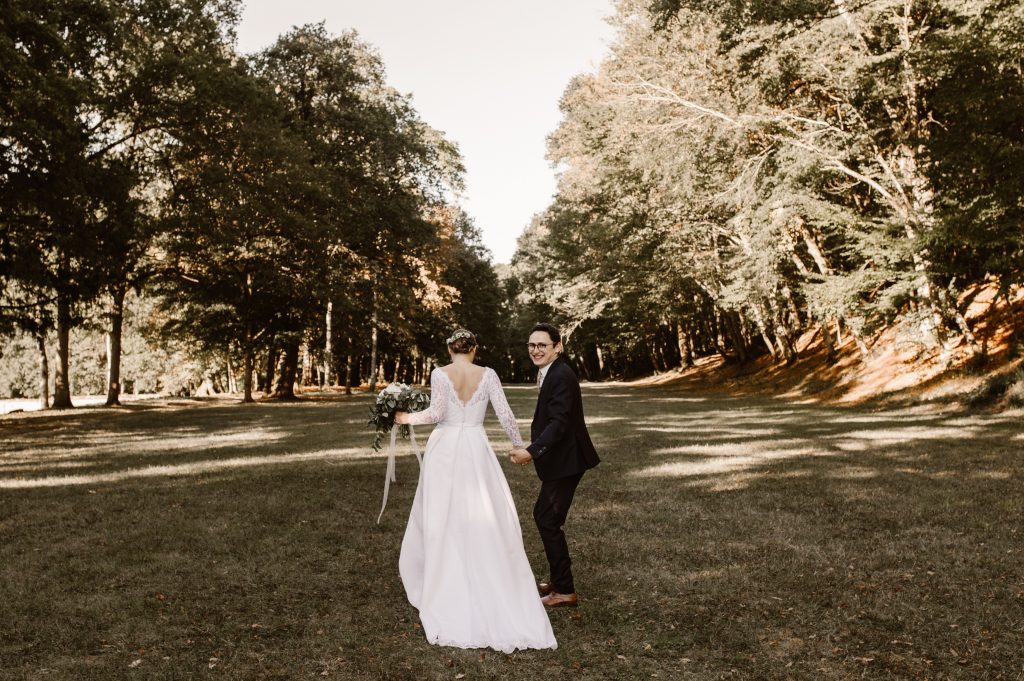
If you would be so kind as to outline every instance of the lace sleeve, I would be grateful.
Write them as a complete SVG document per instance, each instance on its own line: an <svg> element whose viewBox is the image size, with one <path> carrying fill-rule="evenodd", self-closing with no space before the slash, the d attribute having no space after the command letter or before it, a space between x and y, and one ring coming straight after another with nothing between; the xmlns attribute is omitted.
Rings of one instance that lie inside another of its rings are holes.
<svg viewBox="0 0 1024 681"><path fill-rule="evenodd" d="M424 411L409 413L409 425L417 425L437 423L444 419L449 401L448 383L436 374L442 370L436 367L431 374L431 398L429 407Z"/></svg>
<svg viewBox="0 0 1024 681"><path fill-rule="evenodd" d="M523 443L515 415L509 405L497 375L492 369L488 368L487 384L488 397L498 419L511 442L513 447L521 447Z"/></svg>

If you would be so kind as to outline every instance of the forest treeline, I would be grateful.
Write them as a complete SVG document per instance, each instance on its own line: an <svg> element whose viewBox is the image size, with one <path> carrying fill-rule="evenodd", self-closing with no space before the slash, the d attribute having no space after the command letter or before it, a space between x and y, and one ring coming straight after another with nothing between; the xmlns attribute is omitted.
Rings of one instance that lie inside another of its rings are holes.
<svg viewBox="0 0 1024 681"><path fill-rule="evenodd" d="M884 328L929 354L946 355L961 345L983 357L990 340L967 321L965 311L979 291L997 289L997 304L1018 290L1024 270L1024 4L1007 0L619 0L614 18L617 36L597 72L576 77L562 99L563 121L549 139L549 156L560 172L557 196L521 237L513 271L522 299L567 326L584 372L591 376L628 375L690 365L695 357L717 354L738 362L769 353L779 362L795 362L799 336L816 330L831 358L839 343L853 343L866 357Z"/></svg>
<svg viewBox="0 0 1024 681"><path fill-rule="evenodd" d="M331 36L321 24L294 28L258 54L240 55L233 44L241 4L233 0L13 0L0 9L0 334L7 396L35 396L56 408L71 406L71 394L105 392L113 405L126 385L132 392L223 390L291 396L295 382L352 386L381 377L422 380L431 358L444 354L443 340L457 323L475 328L493 357L499 348L504 294L477 229L455 203L464 172L457 147L419 118L410 98L388 86L380 57L352 31Z"/></svg>
<svg viewBox="0 0 1024 681"><path fill-rule="evenodd" d="M573 78L562 99L563 120L549 138L549 158L559 172L557 195L523 232L511 266L494 266L473 222L457 207L464 169L456 146L419 118L410 98L389 87L380 57L353 32L330 35L321 24L294 28L258 54L242 55L234 47L238 0L11 0L0 15L0 393L35 396L56 407L70 406L72 392L105 392L113 405L122 391L187 393L208 390L289 397L295 384L350 387L382 380L425 381L431 364L445 358L443 339L456 324L473 329L481 340L480 358L509 381L532 378L523 343L533 322L551 319L565 328L569 355L586 379L626 377L691 365L697 357L717 354L737 363L769 354L782 364L798 359L798 338L814 330L831 357L848 342L866 357L885 328L934 355L966 346L983 358L990 345L984 327L973 328L965 312L980 290L997 290L996 304L1018 292L1024 272L1024 4L1009 0L619 0L612 20L617 36L597 71Z"/></svg>

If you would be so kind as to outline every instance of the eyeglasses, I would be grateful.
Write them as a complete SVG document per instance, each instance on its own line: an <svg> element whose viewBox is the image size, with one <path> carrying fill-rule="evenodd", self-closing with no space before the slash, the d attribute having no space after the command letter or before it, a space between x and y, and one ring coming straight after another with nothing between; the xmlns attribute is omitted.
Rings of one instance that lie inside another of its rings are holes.
<svg viewBox="0 0 1024 681"><path fill-rule="evenodd" d="M529 351L540 350L545 350L550 347L554 347L552 343L527 343L527 347Z"/></svg>

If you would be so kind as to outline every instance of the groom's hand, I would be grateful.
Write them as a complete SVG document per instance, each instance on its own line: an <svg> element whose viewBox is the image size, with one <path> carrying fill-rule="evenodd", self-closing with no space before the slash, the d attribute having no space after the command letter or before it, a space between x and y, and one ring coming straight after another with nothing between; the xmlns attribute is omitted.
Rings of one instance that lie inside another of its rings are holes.
<svg viewBox="0 0 1024 681"><path fill-rule="evenodd" d="M510 458L513 463L521 465L525 465L532 460L532 456L525 448L516 448L511 451Z"/></svg>

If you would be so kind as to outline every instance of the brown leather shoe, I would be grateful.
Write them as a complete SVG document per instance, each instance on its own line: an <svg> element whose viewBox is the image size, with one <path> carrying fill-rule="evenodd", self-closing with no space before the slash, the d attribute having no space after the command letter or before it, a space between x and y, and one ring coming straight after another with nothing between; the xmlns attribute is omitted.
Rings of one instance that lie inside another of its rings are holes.
<svg viewBox="0 0 1024 681"><path fill-rule="evenodd" d="M578 598L575 593L567 594L561 594L552 590L548 595L544 596L541 600L543 605L548 608L573 607L578 607Z"/></svg>
<svg viewBox="0 0 1024 681"><path fill-rule="evenodd" d="M538 584L538 591L541 596L546 596L554 590L552 584L549 582L543 581Z"/></svg>

